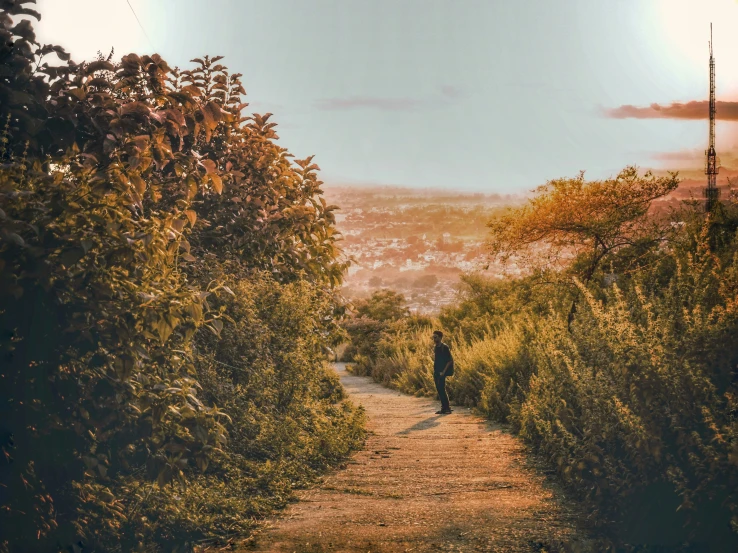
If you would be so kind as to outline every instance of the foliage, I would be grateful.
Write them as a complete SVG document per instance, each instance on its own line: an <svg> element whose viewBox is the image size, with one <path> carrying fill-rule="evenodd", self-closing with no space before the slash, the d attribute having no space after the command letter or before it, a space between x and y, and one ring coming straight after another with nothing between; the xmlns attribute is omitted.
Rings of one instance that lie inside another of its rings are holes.
<svg viewBox="0 0 738 553"><path fill-rule="evenodd" d="M652 288L643 280L624 292L613 286L602 303L585 291L587 308L578 315L572 334L554 317L537 335L535 347L537 374L531 378L529 391L520 416L521 433L555 461L562 476L620 523L620 536L638 541L643 528L638 520L649 516L655 496L674 509L681 506L679 516L658 514L668 520L673 539L691 537L673 530L675 523L691 522L690 532L700 539L713 541L713 547L726 547L737 540L729 535L729 507L735 509L738 478L735 435L734 402L738 348L730 344L738 326L734 307L735 269L720 266L703 245L695 253L665 255L664 263L678 266L666 288Z"/></svg>
<svg viewBox="0 0 738 553"><path fill-rule="evenodd" d="M197 379L203 387L203 401L217 405L232 416L227 425L229 443L222 453L211 459L202 459L185 486L175 485L175 492L182 500L174 501L161 492L142 509L141 515L156 522L141 529L148 532L147 541L163 543L207 538L208 542L225 543L248 534L254 525L254 520L287 503L293 489L304 486L326 467L337 464L362 442L363 412L344 403L342 390L334 372L324 364L325 329L316 313L325 314L333 309L333 296L304 280L286 284L277 284L267 272L245 277L226 267L208 263L205 277L222 281L232 292L212 296L211 309L218 311L222 306L232 322L224 326L217 335L213 332L196 334L193 353L197 368ZM122 535L131 535L125 527Z"/></svg>
<svg viewBox="0 0 738 553"><path fill-rule="evenodd" d="M350 345L344 350L343 361L358 361L357 365L361 365L361 359L374 359L377 354L376 346L383 332L393 323L409 315L404 296L391 290L381 290L373 293L371 297L365 300L359 300L354 304L353 316L346 321L343 326L350 340Z"/></svg>
<svg viewBox="0 0 738 553"><path fill-rule="evenodd" d="M668 226L664 227L647 215L652 201L665 195L677 187L678 181L674 174L668 177L656 177L649 173L640 176L635 167L627 167L616 178L599 181L585 181L583 171L577 178L553 180L537 189L537 195L526 204L492 220L489 224L491 253L504 259L533 253L534 259L528 259L536 265L559 267L558 262L563 254L577 258L576 266L582 267L578 272L583 280L588 281L600 265L608 256L626 248L637 249L662 240ZM545 248L531 251L532 246L545 244Z"/></svg>
<svg viewBox="0 0 738 553"><path fill-rule="evenodd" d="M451 333L466 340L496 335L498 331L506 327L512 318L526 315L539 316L548 312L552 305L558 308L562 307L569 296L565 281L557 273L540 271L519 279L490 279L478 274L462 274L457 304L444 307L439 316L442 325Z"/></svg>
<svg viewBox="0 0 738 553"><path fill-rule="evenodd" d="M340 283L345 263L340 260L331 206L325 203L312 159L290 162L287 151L279 147L269 115L244 117L240 78L209 57L194 60L198 67L187 72L171 68L159 57L128 54L117 65L105 59L75 65L61 47L37 45L30 20L13 21L18 15L37 16L23 0L6 0L0 16L0 120L4 124L0 157L0 350L2 357L0 404L0 525L4 530L0 549L8 551L93 550L191 550L196 541L229 539L251 528L252 519L285 502L290 490L345 455L361 438L361 413L342 403L339 384L323 366L323 348L336 339L341 305L331 288ZM53 52L68 64L54 67L43 59ZM242 363L245 349L254 361L253 369ZM241 368L229 373L218 362Z"/></svg>
<svg viewBox="0 0 738 553"><path fill-rule="evenodd" d="M452 402L474 407L486 416L507 423L549 461L563 482L585 503L592 515L623 549L632 544L672 546L688 543L709 547L711 551L734 551L738 545L738 428L736 419L738 390L738 207L724 203L707 218L688 204L675 214L673 222L648 216L649 202L673 186L672 180L642 179L628 168L617 180L605 182L554 181L525 207L491 223L499 253L515 254L515 248L545 237L555 248L581 254L561 260L560 270L539 270L519 279L493 281L466 274L459 304L443 310L439 318L451 341L457 371L447 384ZM364 360L364 372L381 382L410 393L434 395L429 348L424 347L430 327L418 332L401 319L385 327L376 343L374 356ZM615 270L616 279L586 278L604 275L604 267L586 265L598 256ZM574 292L582 298L579 310L569 309Z"/></svg>
<svg viewBox="0 0 738 553"><path fill-rule="evenodd" d="M354 311L358 317L364 317L379 321L395 321L409 315L409 312L405 306L405 299L402 294L399 294L391 290L382 290L373 293L369 299L357 301L354 307Z"/></svg>

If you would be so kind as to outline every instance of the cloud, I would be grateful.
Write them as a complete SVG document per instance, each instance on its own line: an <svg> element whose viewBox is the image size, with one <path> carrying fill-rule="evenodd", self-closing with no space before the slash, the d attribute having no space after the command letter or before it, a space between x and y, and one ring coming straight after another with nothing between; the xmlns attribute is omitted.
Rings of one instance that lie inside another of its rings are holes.
<svg viewBox="0 0 738 553"><path fill-rule="evenodd" d="M630 105L623 105L617 108L603 109L605 116L617 119L633 118L640 119L664 119L703 120L708 119L708 100L683 103L674 102L668 105L662 105L655 103L647 107L641 107ZM716 119L731 121L738 121L738 102L730 101L716 101Z"/></svg>
<svg viewBox="0 0 738 553"><path fill-rule="evenodd" d="M458 88L454 86L450 85L446 85L441 87L441 93L444 98L449 99L456 99L461 97L462 91Z"/></svg>
<svg viewBox="0 0 738 553"><path fill-rule="evenodd" d="M342 98L330 98L317 100L314 105L319 109L328 111L362 109L373 109L383 111L411 111L423 108L431 108L437 106L442 102L446 105L458 101L463 95L461 90L451 85L443 85L439 90L440 96L421 98L397 97L357 96Z"/></svg>

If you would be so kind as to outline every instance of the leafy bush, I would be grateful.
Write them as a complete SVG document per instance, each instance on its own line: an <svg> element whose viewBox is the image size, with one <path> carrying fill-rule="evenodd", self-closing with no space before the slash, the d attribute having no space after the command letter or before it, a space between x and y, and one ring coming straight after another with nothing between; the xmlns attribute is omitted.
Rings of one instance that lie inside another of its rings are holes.
<svg viewBox="0 0 738 553"><path fill-rule="evenodd" d="M535 373L535 367L529 346L530 342L535 334L529 323L521 321L503 329L495 336L474 340L465 347L459 347L455 358L462 369L458 372L459 378L454 378L454 396L461 403L476 407L487 416L496 420L517 424L521 404L524 400L527 393L531 375Z"/></svg>
<svg viewBox="0 0 738 553"><path fill-rule="evenodd" d="M405 297L390 290L381 290L373 293L369 299L357 301L353 311L353 316L343 323L343 327L349 340L348 346L344 349L342 361L353 361L353 371L357 374L365 374L368 367L363 360L374 360L378 354L377 344L383 332L394 322L410 315L405 303Z"/></svg>
<svg viewBox="0 0 738 553"><path fill-rule="evenodd" d="M713 551L734 551L738 545L738 340L738 208L729 204L719 206L707 219L688 204L670 220L647 215L650 200L674 187L673 179L641 178L628 169L612 182L555 181L522 211L509 213L491 225L500 252L506 254L505 241L517 244L549 239L564 251L566 244L580 250L578 255L559 259L560 269L541 268L536 258L528 277L505 281L491 281L467 274L460 303L441 312L440 319L451 340L457 371L447 384L452 401L474 407L491 418L507 423L550 461L562 479L588 507L594 519L624 548L628 543L675 546L685 543L701 544ZM410 393L433 395L431 350L425 347L431 329L411 331L406 318L386 323L365 362L365 372L379 381ZM607 239L600 245L597 234L607 229ZM589 221L587 206L599 205ZM631 211L619 212L620 205L631 205Z"/></svg>
<svg viewBox="0 0 738 553"><path fill-rule="evenodd" d="M563 477L609 511L608 516L625 517L620 530L623 535L651 508L644 498L658 488L675 507L681 506L686 516L672 522L691 522L690 531L701 539L710 539L718 546L736 542L729 534L729 511L724 508L735 509L738 498L734 495L738 478L738 460L735 456L735 380L738 350L732 337L738 329L734 305L736 284L734 264L726 268L703 246L683 256L667 255L663 262L677 267L667 287L649 290L645 281L638 282L625 293L616 287L606 292L607 302L596 301L585 291L587 308L578 317L572 333L554 319L537 341L537 374L532 377L530 391L521 411L521 434L555 459Z"/></svg>
<svg viewBox="0 0 738 553"><path fill-rule="evenodd" d="M343 402L339 382L324 366L324 351L341 333L336 321L343 309L334 291L346 265L339 258L333 208L325 203L312 159L290 162L288 152L275 144L276 135L268 115L244 117L240 77L206 56L193 71L172 70L159 56L126 55L116 64L107 59L55 67L42 61L48 53L70 60L61 47L37 45L30 20L13 21L13 16L38 14L27 8L28 0L8 0L0 16L0 120L4 126L0 148L0 441L0 525L4 530L0 550L191 551L197 542L230 540L249 531L255 518L286 502L291 490L343 457L360 442L362 413Z"/></svg>

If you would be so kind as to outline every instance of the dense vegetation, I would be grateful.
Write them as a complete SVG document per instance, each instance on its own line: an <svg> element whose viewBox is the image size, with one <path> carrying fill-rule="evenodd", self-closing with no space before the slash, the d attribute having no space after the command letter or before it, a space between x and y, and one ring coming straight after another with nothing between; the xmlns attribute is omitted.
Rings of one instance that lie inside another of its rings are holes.
<svg viewBox="0 0 738 553"><path fill-rule="evenodd" d="M431 322L400 315L402 300L395 296L393 309L371 309L388 303L389 295L372 297L347 327L352 339L346 354L354 360L353 369L406 392L434 395L430 334L434 326L447 331L458 368L447 384L452 401L474 407L492 419L507 423L549 461L560 477L591 511L592 517L622 548L629 544L704 547L717 552L738 550L738 251L738 208L726 203L706 218L698 204L686 204L668 218L653 216L650 203L677 187L676 175L657 178L629 168L613 179L589 182L580 177L551 181L527 203L490 222L492 254L525 261L530 271L524 278L494 281L472 275L465 276L460 301Z"/></svg>
<svg viewBox="0 0 738 553"><path fill-rule="evenodd" d="M61 47L37 44L28 0L4 0L0 5L0 317L0 551L191 551L200 543L222 543L248 534L257 518L287 501L292 490L343 458L363 440L362 412L344 402L337 378L325 365L325 351L340 333L341 301L335 291L345 268L339 257L333 207L326 205L312 159L291 161L287 150L278 146L270 114L245 116L240 74L230 74L217 58L196 59L193 70L172 69L161 57L130 54L113 64L112 55L76 65ZM68 63L56 66L48 57L55 56Z"/></svg>

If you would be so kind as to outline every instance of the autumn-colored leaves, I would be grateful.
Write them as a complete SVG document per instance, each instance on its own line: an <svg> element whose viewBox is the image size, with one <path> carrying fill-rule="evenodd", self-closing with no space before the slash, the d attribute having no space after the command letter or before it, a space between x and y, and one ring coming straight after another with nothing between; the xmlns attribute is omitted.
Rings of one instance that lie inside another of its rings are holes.
<svg viewBox="0 0 738 553"><path fill-rule="evenodd" d="M529 254L536 245L543 246L536 254L529 257L534 267L561 254L589 256L589 262L584 276L594 270L609 254L643 240L657 241L662 238L667 226L647 216L652 200L665 196L679 185L676 176L656 177L651 174L639 175L636 167L628 167L613 179L586 182L583 173L573 179L556 179L539 188L535 197L529 203L489 222L491 254L507 260L510 256Z"/></svg>
<svg viewBox="0 0 738 553"><path fill-rule="evenodd" d="M354 363L378 380L408 392L435 393L428 371L428 351L419 345L440 324L453 343L457 371L449 385L451 398L507 423L539 451L612 540L595 550L628 550L635 545L679 547L686 543L716 551L738 550L738 401L738 312L735 305L738 288L738 207L730 202L719 204L706 220L702 207L683 206L668 216L650 211L654 201L677 187L677 176L655 177L628 167L614 179L587 181L582 177L550 181L523 207L511 210L490 222L492 253L524 265L530 272L514 279L487 279L480 275L465 275L457 306L445 308L432 326L413 317L400 317L400 323L388 324L389 315L352 334Z"/></svg>
<svg viewBox="0 0 738 553"><path fill-rule="evenodd" d="M159 56L125 55L118 64L106 59L81 64L51 65L43 56L54 53L67 60L62 48L37 45L29 22L13 20L27 13L28 0L7 0L0 18L0 124L4 125L0 155L0 440L7 463L0 468L0 527L18 529L10 536L0 538L0 551L43 551L84 538L99 551L125 540L129 550L166 542L183 543L182 527L198 537L228 522L244 530L251 522L247 483L202 527L191 521L199 514L179 508L174 489L153 487L175 484L222 486L225 472L232 479L244 478L253 413L234 429L228 414L216 406L225 395L213 389L223 378L201 385L217 358L245 373L230 376L243 383L258 373L242 363L251 328L278 336L274 352L270 340L259 341L263 372L290 375L284 382L265 377L258 393L285 398L280 416L291 416L298 407L317 419L323 407L316 399L321 347L334 330L332 288L340 283L345 265L338 257L332 206L325 203L311 158L293 164L286 150L276 145L274 126L267 115L242 116L244 86L215 58L197 58L195 70L175 71ZM275 305L294 292L286 283L293 283L310 302L302 306L301 331L291 326L295 319L260 322L270 311L244 308L256 276L263 282L255 294L268 295ZM234 410L246 410L258 388L239 388L231 381L228 398ZM299 438L286 436L287 450L317 430L304 429ZM348 411L328 410L330 420L340 425ZM277 428L272 409L263 427ZM149 507L152 518L139 515ZM304 454L297 462L311 463Z"/></svg>

